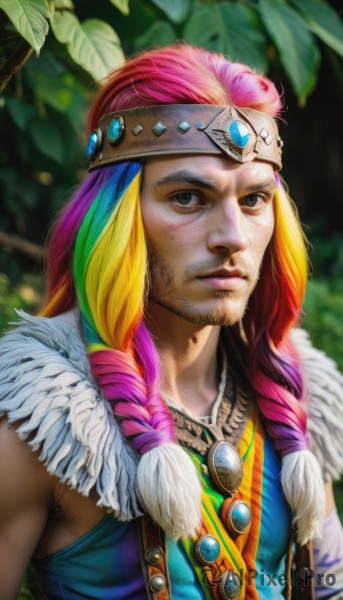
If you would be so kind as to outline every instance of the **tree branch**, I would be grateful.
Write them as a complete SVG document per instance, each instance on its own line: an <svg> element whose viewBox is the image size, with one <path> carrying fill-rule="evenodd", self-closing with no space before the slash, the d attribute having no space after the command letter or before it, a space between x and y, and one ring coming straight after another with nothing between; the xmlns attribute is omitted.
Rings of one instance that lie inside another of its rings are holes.
<svg viewBox="0 0 343 600"><path fill-rule="evenodd" d="M10 234L5 233L0 231L0 244L9 246L23 253L31 256L37 259L45 259L47 254L46 250L41 246L32 242L23 239L18 236Z"/></svg>
<svg viewBox="0 0 343 600"><path fill-rule="evenodd" d="M5 62L2 66L0 70L0 94L2 93L13 76L18 72L28 59L33 51L33 48L24 40L22 40L14 51Z"/></svg>

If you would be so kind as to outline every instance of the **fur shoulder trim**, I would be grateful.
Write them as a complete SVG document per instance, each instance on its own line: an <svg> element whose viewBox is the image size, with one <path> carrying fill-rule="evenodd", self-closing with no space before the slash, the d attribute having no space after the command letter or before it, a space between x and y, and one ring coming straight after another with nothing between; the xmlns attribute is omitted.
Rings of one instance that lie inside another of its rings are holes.
<svg viewBox="0 0 343 600"><path fill-rule="evenodd" d="M29 445L36 451L49 472L86 497L94 488L99 496L98 505L110 508L119 520L129 520L141 515L136 489L137 455L126 441L107 401L102 398L90 374L85 348L73 311L54 318L32 317L19 310L20 322L0 340L0 417L6 415L10 423L20 422L16 430L21 440L25 440L30 437Z"/></svg>
<svg viewBox="0 0 343 600"><path fill-rule="evenodd" d="M338 369L336 363L322 351L313 347L307 332L301 329L294 329L291 334L291 340L294 344L300 358L302 370L309 397L308 414L308 429L311 442L310 446L320 463L325 481L339 479L343 473L343 376Z"/></svg>

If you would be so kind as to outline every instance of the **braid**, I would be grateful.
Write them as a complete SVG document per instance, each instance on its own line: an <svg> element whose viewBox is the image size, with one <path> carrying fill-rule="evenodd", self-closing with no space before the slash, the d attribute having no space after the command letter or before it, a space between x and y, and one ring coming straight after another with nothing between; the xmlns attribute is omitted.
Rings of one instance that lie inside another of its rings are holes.
<svg viewBox="0 0 343 600"><path fill-rule="evenodd" d="M135 356L141 357L141 361L135 360L134 355L111 349L95 351L89 356L93 374L111 405L115 415L120 422L124 433L130 441L132 445L140 454L144 454L153 448L167 442L175 442L173 422L167 407L160 397L160 371L159 358L151 337L143 323L141 323L134 338Z"/></svg>

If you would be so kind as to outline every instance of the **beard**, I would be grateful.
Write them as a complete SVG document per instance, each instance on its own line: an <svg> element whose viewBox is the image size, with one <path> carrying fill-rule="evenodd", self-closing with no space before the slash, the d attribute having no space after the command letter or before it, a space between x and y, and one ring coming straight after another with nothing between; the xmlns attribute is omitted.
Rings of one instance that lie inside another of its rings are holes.
<svg viewBox="0 0 343 600"><path fill-rule="evenodd" d="M248 300L256 285L258 278L258 272L249 290L244 297L237 298L237 292L225 290L213 290L211 301L205 302L194 297L194 300L188 299L180 292L175 284L174 272L166 259L156 257L149 248L149 282L148 299L168 310L185 320L191 323L202 326L230 326L240 321L247 310ZM210 265L208 261L188 268L185 272L185 280L200 272L208 272L229 263L218 257L215 265L213 259Z"/></svg>

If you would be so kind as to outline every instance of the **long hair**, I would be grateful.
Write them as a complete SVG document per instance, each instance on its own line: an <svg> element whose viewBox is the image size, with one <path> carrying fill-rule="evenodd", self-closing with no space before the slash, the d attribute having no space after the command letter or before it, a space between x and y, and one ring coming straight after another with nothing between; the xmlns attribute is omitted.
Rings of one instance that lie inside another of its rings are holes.
<svg viewBox="0 0 343 600"><path fill-rule="evenodd" d="M171 417L160 395L161 368L157 351L143 320L143 313L147 281L147 252L140 209L140 184L143 166L138 160L101 168L91 173L57 221L50 242L48 262L48 293L41 315L52 316L62 313L78 301L92 372L132 445L142 456L138 470L138 481L145 505L160 525L174 537L195 533L199 517L196 506L201 489L192 487L195 475L183 461L178 473L180 483L175 486L175 495L156 499L156 482L151 472L165 477L165 487L168 487L167 463L172 470L175 459L167 457L168 452L177 452ZM267 428L283 460L282 482L286 496L294 512L294 521L298 527L298 540L303 543L312 536L322 511L323 495L318 464L308 450L305 409L302 403L303 385L296 354L287 337L290 328L298 323L306 285L307 269L306 246L297 215L281 181L276 174L278 187L274 200L275 227L272 239L266 251L259 280L242 323L239 345L247 356L248 374ZM274 84L245 65L229 62L222 55L184 44L180 44L139 54L111 76L96 98L90 111L89 130L95 129L101 115L121 109L149 105L184 103L230 105L252 108L278 118L282 108L282 100ZM311 498L306 497L306 487L311 468L318 475L319 483ZM190 512L188 492L194 499L194 512ZM160 462L154 461L158 452Z"/></svg>

